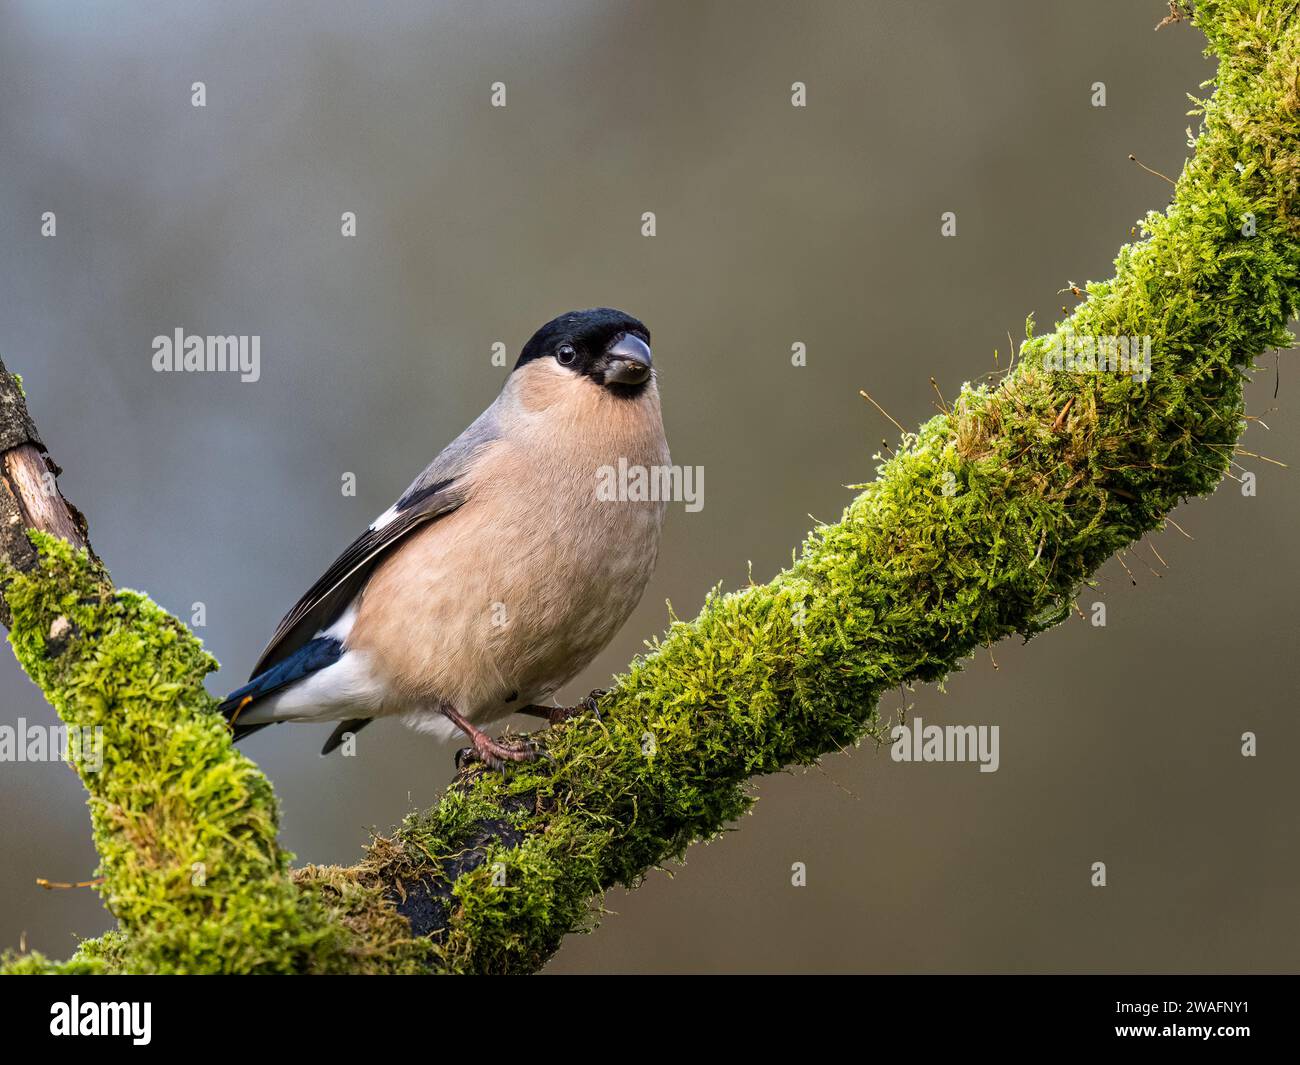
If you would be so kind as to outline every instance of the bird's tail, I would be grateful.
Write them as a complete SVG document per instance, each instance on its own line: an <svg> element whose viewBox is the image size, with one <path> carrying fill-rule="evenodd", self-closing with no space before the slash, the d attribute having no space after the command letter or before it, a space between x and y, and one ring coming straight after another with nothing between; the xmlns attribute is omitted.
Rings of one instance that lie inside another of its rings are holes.
<svg viewBox="0 0 1300 1065"><path fill-rule="evenodd" d="M257 695L250 691L255 685L255 681L249 684L233 693L230 694L217 708L225 717L232 733L232 741L237 742L271 723L247 724L238 724L238 717L257 700Z"/></svg>
<svg viewBox="0 0 1300 1065"><path fill-rule="evenodd" d="M265 720L256 722L240 721L254 710L255 704L283 690L305 677L338 661L343 652L342 643L330 637L317 637L271 668L253 678L244 686L231 693L219 704L218 709L225 717L236 741L274 722Z"/></svg>

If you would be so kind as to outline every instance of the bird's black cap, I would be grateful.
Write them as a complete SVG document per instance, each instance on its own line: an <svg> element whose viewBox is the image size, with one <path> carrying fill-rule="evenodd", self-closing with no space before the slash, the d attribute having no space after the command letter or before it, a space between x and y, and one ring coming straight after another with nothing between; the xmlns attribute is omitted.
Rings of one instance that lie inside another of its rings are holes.
<svg viewBox="0 0 1300 1065"><path fill-rule="evenodd" d="M615 339L628 334L638 337L648 345L650 341L650 332L644 324L630 315L616 309L603 307L569 312L557 317L540 328L525 345L515 366L515 370L534 360L556 356L562 347L569 344L574 350L574 358L566 363L580 373L591 372Z"/></svg>

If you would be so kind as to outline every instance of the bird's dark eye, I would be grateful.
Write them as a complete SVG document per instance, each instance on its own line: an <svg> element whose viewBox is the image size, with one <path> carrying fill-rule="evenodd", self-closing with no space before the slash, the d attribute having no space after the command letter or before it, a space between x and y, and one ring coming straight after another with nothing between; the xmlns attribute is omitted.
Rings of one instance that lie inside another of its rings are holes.
<svg viewBox="0 0 1300 1065"><path fill-rule="evenodd" d="M576 350L572 345L564 344L557 349L556 356L557 361L562 365L570 365L576 360Z"/></svg>

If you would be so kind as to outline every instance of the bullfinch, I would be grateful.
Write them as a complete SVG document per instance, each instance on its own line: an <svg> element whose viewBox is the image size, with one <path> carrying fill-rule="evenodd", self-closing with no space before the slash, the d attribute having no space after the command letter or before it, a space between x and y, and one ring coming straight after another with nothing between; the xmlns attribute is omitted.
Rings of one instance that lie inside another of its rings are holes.
<svg viewBox="0 0 1300 1065"><path fill-rule="evenodd" d="M467 736L471 745L460 753L497 768L538 757L535 745L496 742L480 727L521 711L558 720L569 711L539 705L586 667L616 634L637 604L656 564L666 503L662 500L612 499L597 490L601 470L620 465L665 468L669 459L648 330L639 320L612 308L598 308L561 315L538 330L524 347L499 396L334 563L283 619L245 686L231 693L220 705L237 739L270 724L288 721L341 721L322 750L325 755L373 719L392 715L419 731Z"/></svg>

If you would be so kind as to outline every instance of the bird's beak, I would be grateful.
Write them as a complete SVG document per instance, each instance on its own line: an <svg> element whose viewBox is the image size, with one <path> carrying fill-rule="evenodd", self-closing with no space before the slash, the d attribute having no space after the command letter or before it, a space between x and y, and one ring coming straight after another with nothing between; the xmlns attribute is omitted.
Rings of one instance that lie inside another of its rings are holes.
<svg viewBox="0 0 1300 1065"><path fill-rule="evenodd" d="M652 375L652 359L650 347L638 337L632 334L626 334L607 349L603 379L604 384L637 385L643 383Z"/></svg>

